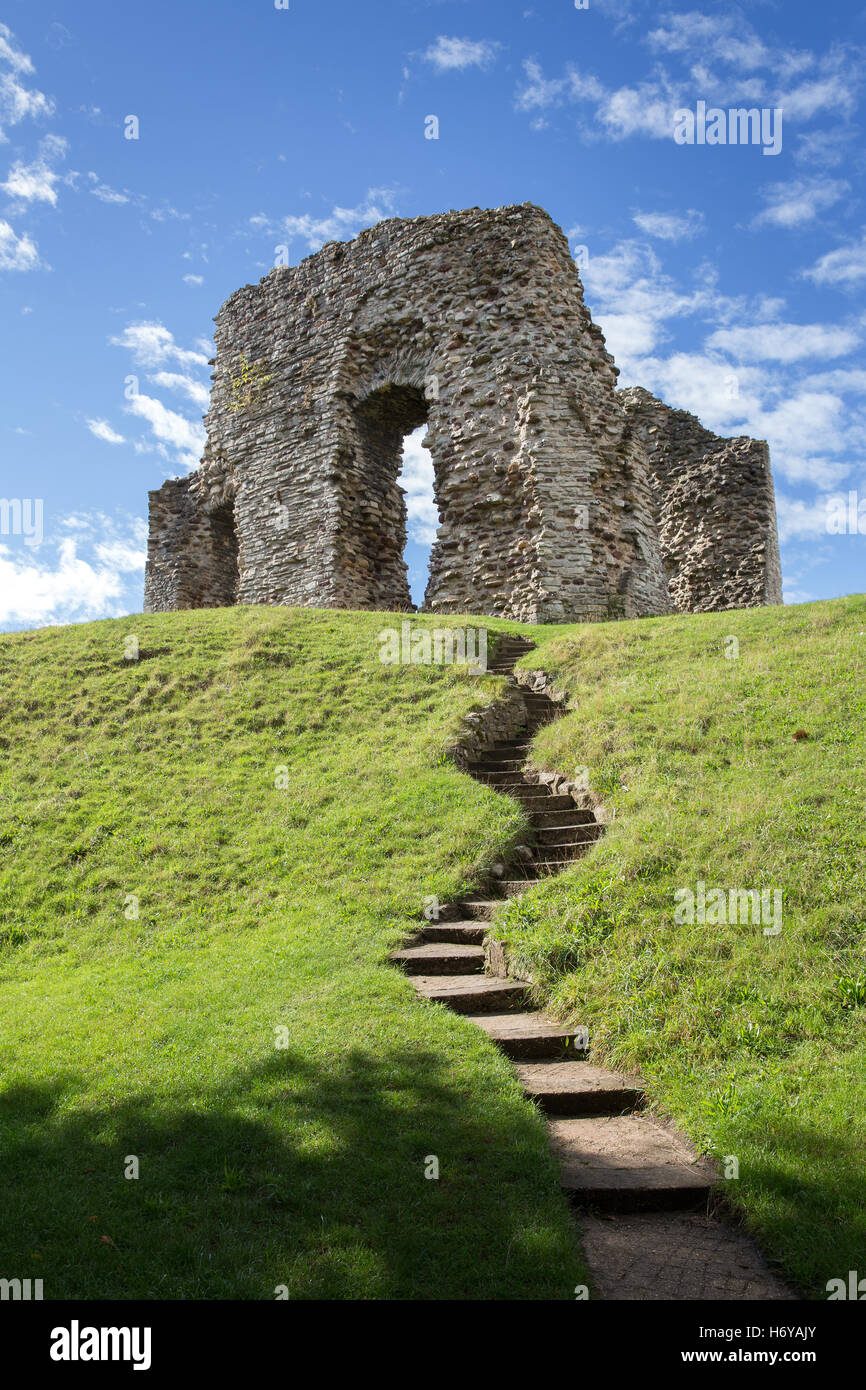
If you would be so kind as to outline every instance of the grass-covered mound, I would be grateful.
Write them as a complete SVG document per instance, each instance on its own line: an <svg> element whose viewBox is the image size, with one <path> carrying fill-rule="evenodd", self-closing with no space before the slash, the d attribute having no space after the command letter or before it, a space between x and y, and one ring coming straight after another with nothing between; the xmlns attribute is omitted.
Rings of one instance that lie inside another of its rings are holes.
<svg viewBox="0 0 866 1390"><path fill-rule="evenodd" d="M570 702L571 713L538 736L537 764L571 773L583 768L611 818L606 835L588 859L512 904L501 926L515 956L536 977L540 999L560 1015L589 1025L594 1059L641 1068L651 1092L711 1152L740 1162L726 1190L766 1249L805 1290L826 1298L825 1282L866 1266L866 599L852 598L803 606L555 629L538 629L539 648L518 664L547 671ZM781 932L774 919L729 921L732 888L782 892ZM703 922L682 921L698 883L725 891L727 912L716 897Z"/></svg>
<svg viewBox="0 0 866 1390"><path fill-rule="evenodd" d="M509 1065L469 1022L416 1001L410 981L384 963L388 951L414 923L428 894L449 898L522 833L517 805L461 775L442 755L463 714L501 689L498 680L448 669L381 665L377 633L399 616L241 608L140 617L0 638L0 1108L2 1277L43 1278L45 1298L272 1298L280 1285L294 1298L569 1298L584 1277L541 1120L522 1095ZM125 640L136 634L141 660L124 660ZM424 1176L429 1155L439 1159L439 1180Z"/></svg>

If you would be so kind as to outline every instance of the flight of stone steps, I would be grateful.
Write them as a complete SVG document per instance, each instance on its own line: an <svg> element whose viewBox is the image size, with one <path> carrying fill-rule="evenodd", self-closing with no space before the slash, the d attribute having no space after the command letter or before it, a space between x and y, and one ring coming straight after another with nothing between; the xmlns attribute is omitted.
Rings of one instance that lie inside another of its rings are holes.
<svg viewBox="0 0 866 1390"><path fill-rule="evenodd" d="M693 1156L682 1140L660 1122L639 1114L643 1097L637 1079L590 1064L585 1030L561 1026L528 1005L528 984L488 973L484 943L501 900L519 894L540 878L560 872L588 850L602 832L591 810L577 808L570 795L557 795L525 769L533 733L560 713L552 700L543 693L523 691L527 715L525 735L489 748L469 770L482 782L520 800L533 828L533 846L526 846L483 896L474 894L441 909L439 920L428 923L390 959L411 975L418 994L465 1015L514 1061L525 1092L547 1114L552 1146L562 1162L562 1185L577 1203L629 1211L694 1204L707 1198L716 1177L710 1164ZM511 676L517 658L533 646L526 638L508 637L498 645L489 671Z"/></svg>
<svg viewBox="0 0 866 1390"><path fill-rule="evenodd" d="M512 676L516 659L535 644L520 636L508 636L499 643L489 670L510 677L513 688L522 690L527 714L524 734L486 750L468 770L483 783L520 800L533 827L533 845L523 846L485 893L476 893L441 908L438 920L425 923L390 959L411 976L419 997L448 1006L478 1027L512 1060L524 1090L546 1116L552 1147L560 1162L562 1188L587 1216L581 1218L585 1247L602 1297L787 1299L792 1296L769 1272L751 1242L706 1216L707 1201L718 1180L715 1168L662 1120L642 1113L643 1097L640 1079L591 1064L587 1029L563 1026L532 1007L527 983L490 972L496 959L494 915L505 899L520 894L539 878L560 872L589 850L603 831L590 810L578 808L569 795L556 795L526 767L531 740L538 728L561 713L549 696L521 688ZM608 1228L613 1212L633 1223L628 1230Z"/></svg>

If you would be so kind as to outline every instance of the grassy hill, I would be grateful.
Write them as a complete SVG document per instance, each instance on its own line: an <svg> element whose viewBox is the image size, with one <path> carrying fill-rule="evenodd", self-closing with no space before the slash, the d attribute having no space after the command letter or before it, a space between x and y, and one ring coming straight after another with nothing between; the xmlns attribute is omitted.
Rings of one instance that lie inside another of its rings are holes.
<svg viewBox="0 0 866 1390"><path fill-rule="evenodd" d="M457 1015L416 1002L410 982L383 962L431 896L452 897L525 832L519 807L457 772L443 755L461 716L497 694L498 678L378 662L384 615L241 608L149 616L0 638L0 1141L4 1178L0 1277L43 1277L46 1298L272 1298L280 1285L294 1298L568 1298L586 1277L541 1124L506 1061ZM549 670L574 711L537 738L537 762L569 772L581 766L615 818L592 856L510 907L504 929L549 1007L590 1027L595 1058L640 1065L653 1096L713 1152L740 1160L729 1192L770 1253L811 1292L866 1260L864 865L864 599L793 608L590 626L524 628L540 645L522 664ZM675 893L696 884L782 890L782 932L770 938L756 925L676 925ZM128 635L138 635L141 660L123 659ZM424 1179L426 1156L439 1157L440 1180Z"/></svg>

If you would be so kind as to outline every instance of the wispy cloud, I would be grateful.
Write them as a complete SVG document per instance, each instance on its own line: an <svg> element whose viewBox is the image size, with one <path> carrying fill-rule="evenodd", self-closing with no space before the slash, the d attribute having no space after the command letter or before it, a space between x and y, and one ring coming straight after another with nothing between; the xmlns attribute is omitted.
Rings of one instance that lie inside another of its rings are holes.
<svg viewBox="0 0 866 1390"><path fill-rule="evenodd" d="M830 358L844 356L853 351L859 341L859 335L849 328L816 324L775 323L744 327L720 329L711 334L707 340L707 347L722 350L739 359L748 362L763 361L794 362L809 358Z"/></svg>
<svg viewBox="0 0 866 1390"><path fill-rule="evenodd" d="M171 331L158 321L139 321L127 326L120 335L110 338L110 344L128 349L136 363L146 367L155 367L171 362L176 362L189 366L207 366L207 357L203 352L184 349L177 344Z"/></svg>
<svg viewBox="0 0 866 1390"><path fill-rule="evenodd" d="M60 176L53 166L54 162L65 157L67 146L66 139L49 133L40 143L38 157L29 164L19 160L13 164L5 182L0 187L11 198L21 203L44 201L56 206L57 198L56 186Z"/></svg>
<svg viewBox="0 0 866 1390"><path fill-rule="evenodd" d="M368 191L365 199L354 208L334 207L329 214L319 217L311 214L287 215L280 219L273 219L261 214L250 219L249 224L254 231L285 238L289 241L295 238L303 239L311 251L317 250L328 241L353 238L362 230L396 214L396 189L374 188Z"/></svg>
<svg viewBox="0 0 866 1390"><path fill-rule="evenodd" d="M655 57L644 77L619 86L607 84L596 75L568 63L561 75L548 76L534 56L524 62L524 81L518 87L514 101L518 110L533 112L570 103L589 109L590 118L581 128L586 139L623 140L632 136L672 139L676 109L692 108L697 98L719 107L782 107L786 122L808 122L825 111L845 120L856 111L864 76L863 54L836 42L822 55L795 51L765 43L741 15L692 13L666 15L643 39Z"/></svg>
<svg viewBox="0 0 866 1390"><path fill-rule="evenodd" d="M19 78L30 75L35 71L30 57L17 48L11 30L4 24L0 24L0 65L5 66L5 71L0 69L0 144L8 139L6 132L7 128L19 123L26 118L47 117L54 113L54 102L37 89L26 86Z"/></svg>
<svg viewBox="0 0 866 1390"><path fill-rule="evenodd" d="M842 289L847 289L859 284L866 279L866 235L858 242L851 242L823 255L812 268L804 270L803 274L818 284L833 286Z"/></svg>
<svg viewBox="0 0 866 1390"><path fill-rule="evenodd" d="M91 433L96 437L110 444L121 444L125 442L124 436L118 433L109 425L107 421L100 419L87 419L86 424Z"/></svg>
<svg viewBox="0 0 866 1390"><path fill-rule="evenodd" d="M633 221L645 234L662 240L675 241L692 238L703 230L704 224L703 214L691 208L686 214L668 213L637 213L633 215Z"/></svg>
<svg viewBox="0 0 866 1390"><path fill-rule="evenodd" d="M850 185L846 181L826 178L796 180L786 183L773 183L764 192L765 209L754 219L754 226L769 225L784 228L792 228L804 225L814 220L820 212L836 204L849 190Z"/></svg>
<svg viewBox="0 0 866 1390"><path fill-rule="evenodd" d="M190 375L161 371L151 375L149 379L156 385L166 389L180 391L197 405L203 409L207 406L210 394L208 387Z"/></svg>
<svg viewBox="0 0 866 1390"><path fill-rule="evenodd" d="M36 244L25 234L18 236L8 222L0 219L0 270L23 271L33 270L41 265Z"/></svg>
<svg viewBox="0 0 866 1390"><path fill-rule="evenodd" d="M132 195L113 189L102 181L97 173L89 170L87 178L94 186L89 189L90 194L105 203L118 205L130 203Z"/></svg>
<svg viewBox="0 0 866 1390"><path fill-rule="evenodd" d="M208 367L207 343L200 341L194 350L180 347L169 328L157 321L141 321L126 326L123 332L109 340L111 344L124 348L131 353L135 365L144 369L150 382L167 389L179 391L200 407L206 406L209 392L207 386L193 374ZM125 409L127 413L147 422L154 442L133 441L133 447L140 453L155 449L163 458L179 467L189 469L197 467L205 441L205 431L200 419L193 419L169 407L157 397L135 388L129 395ZM170 367L183 369L171 371Z"/></svg>
<svg viewBox="0 0 866 1390"><path fill-rule="evenodd" d="M160 400L139 392L130 399L126 408L132 414L147 421L156 439L178 450L177 462L189 468L195 468L198 464L205 440L205 430L200 422L192 421L167 407Z"/></svg>
<svg viewBox="0 0 866 1390"><path fill-rule="evenodd" d="M464 70L471 67L488 68L494 63L501 44L490 40L476 40L440 35L422 56L439 73Z"/></svg>

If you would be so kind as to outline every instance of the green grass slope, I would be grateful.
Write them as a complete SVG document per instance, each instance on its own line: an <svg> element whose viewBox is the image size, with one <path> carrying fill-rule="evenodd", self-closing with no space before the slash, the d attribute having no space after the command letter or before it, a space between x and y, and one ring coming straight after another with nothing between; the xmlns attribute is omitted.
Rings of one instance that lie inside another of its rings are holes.
<svg viewBox="0 0 866 1390"><path fill-rule="evenodd" d="M866 1265L866 599L858 597L801 606L538 631L540 646L519 664L548 671L572 711L537 737L537 765L570 773L583 768L610 816L607 833L589 858L510 905L501 930L515 956L535 977L539 999L560 1015L588 1025L595 1059L643 1069L652 1095L712 1154L737 1159L725 1193L767 1250L806 1293L826 1298L826 1282ZM771 935L752 920L676 923L677 890L696 889L701 880L710 888L781 891L781 932Z"/></svg>
<svg viewBox="0 0 866 1390"><path fill-rule="evenodd" d="M416 1000L410 982L384 962L432 894L445 898L465 888L523 830L519 808L457 772L442 754L463 714L497 694L501 682L452 670L384 666L378 659L385 615L239 609L141 617L0 638L0 1166L0 1277L43 1278L45 1298L271 1299L283 1287L291 1298L568 1298L585 1276L540 1119L522 1096L510 1067L470 1023ZM124 661L124 640L135 633L142 659ZM428 1155L439 1158L439 1180L424 1177Z"/></svg>
<svg viewBox="0 0 866 1390"><path fill-rule="evenodd" d="M443 755L462 716L501 690L495 677L379 663L379 631L399 616L245 608L144 617L0 638L0 1163L0 1277L43 1277L46 1298L272 1298L280 1286L293 1298L569 1298L585 1276L540 1119L522 1096L510 1067L465 1020L415 1000L410 983L384 961L431 895L450 898L526 832L518 806L458 773ZM866 600L855 598L797 608L525 630L540 646L521 664L549 671L572 711L536 739L537 764L571 773L584 767L611 820L593 854L508 907L499 928L547 1007L590 1028L595 1059L642 1068L652 1096L710 1152L739 1162L727 1196L786 1274L819 1298L828 1279L866 1268L866 937L863 803ZM770 937L755 922L677 924L674 895L702 880L710 888L782 891L782 932ZM139 636L141 661L123 660L128 634ZM427 1156L439 1158L439 1180L424 1178Z"/></svg>

